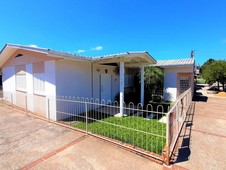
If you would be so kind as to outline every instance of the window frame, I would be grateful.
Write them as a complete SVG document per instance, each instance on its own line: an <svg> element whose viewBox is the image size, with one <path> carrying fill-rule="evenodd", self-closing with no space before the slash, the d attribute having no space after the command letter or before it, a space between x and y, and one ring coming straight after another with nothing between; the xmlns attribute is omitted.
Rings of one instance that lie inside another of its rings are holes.
<svg viewBox="0 0 226 170"><path fill-rule="evenodd" d="M18 71L15 75L15 87L16 91L27 92L27 81L26 72L25 72L21 70L22 71Z"/></svg>
<svg viewBox="0 0 226 170"><path fill-rule="evenodd" d="M43 73L33 73L33 93L34 95L38 95L45 96L46 95L45 90L45 74Z"/></svg>

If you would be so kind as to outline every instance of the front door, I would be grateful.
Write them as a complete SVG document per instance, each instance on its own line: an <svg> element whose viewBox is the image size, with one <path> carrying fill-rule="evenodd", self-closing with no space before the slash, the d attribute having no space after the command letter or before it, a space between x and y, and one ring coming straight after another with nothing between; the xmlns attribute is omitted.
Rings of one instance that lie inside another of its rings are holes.
<svg viewBox="0 0 226 170"><path fill-rule="evenodd" d="M105 100L105 103L109 103L106 101L111 100L111 75L109 74L101 74L101 80L100 87L101 101L102 99Z"/></svg>

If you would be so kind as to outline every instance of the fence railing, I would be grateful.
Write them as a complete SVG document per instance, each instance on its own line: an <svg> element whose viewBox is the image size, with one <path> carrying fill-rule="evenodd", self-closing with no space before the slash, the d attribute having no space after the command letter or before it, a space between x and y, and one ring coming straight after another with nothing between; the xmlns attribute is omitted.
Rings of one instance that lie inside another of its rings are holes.
<svg viewBox="0 0 226 170"><path fill-rule="evenodd" d="M166 105L147 104L144 108L142 104L135 105L132 103L124 103L123 112L123 116L118 116L120 111L119 103L115 102L83 98L79 98L60 96L54 98L56 110L56 120L60 123L68 125L77 130L79 130L91 135L104 139L135 151L145 155L151 156L168 164L174 150L188 110L192 100L192 93L190 88L187 91L180 95L176 101L172 103L170 108ZM15 105L21 107L26 110L29 109L27 104L31 102L26 99L33 97L25 94L20 100L16 100L16 93L4 92L3 95L4 102L10 103L8 105L14 107ZM51 103L47 97L46 100L46 110L49 114ZM51 119L49 115L46 112L46 118Z"/></svg>
<svg viewBox="0 0 226 170"><path fill-rule="evenodd" d="M77 129L83 130L85 132L92 135L97 136L115 143L128 147L133 150L140 152L147 155L151 155L151 152L156 153L154 157L161 160L160 155L162 155L162 150L166 143L166 124L165 120L166 114L162 105L157 106L153 106L149 103L144 109L141 104L135 105L133 103L129 103L128 105L124 103L123 112L123 116L119 118L118 114L120 110L119 103L115 102L100 100L102 101L91 99L80 98L64 97L57 97L57 118L60 122L71 126Z"/></svg>
<svg viewBox="0 0 226 170"><path fill-rule="evenodd" d="M172 155L179 136L182 128L183 128L184 121L185 121L188 110L191 104L192 98L192 91L190 87L189 89L179 96L176 101L172 104L170 109L167 114L167 132L166 143L167 151L168 153L166 154L168 158L167 157L167 162L169 165L170 158Z"/></svg>

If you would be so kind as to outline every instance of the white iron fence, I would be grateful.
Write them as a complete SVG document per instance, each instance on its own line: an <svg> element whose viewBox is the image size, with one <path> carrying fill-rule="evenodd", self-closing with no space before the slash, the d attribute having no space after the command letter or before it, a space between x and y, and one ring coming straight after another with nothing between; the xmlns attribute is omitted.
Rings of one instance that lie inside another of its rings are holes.
<svg viewBox="0 0 226 170"><path fill-rule="evenodd" d="M170 158L171 157L173 153L179 136L182 128L183 128L184 122L186 118L186 116L192 101L192 91L190 87L189 89L179 96L175 102L170 106L172 106L168 112L167 115L167 131L166 144L167 154L166 152L167 160L167 164L169 164Z"/></svg>
<svg viewBox="0 0 226 170"><path fill-rule="evenodd" d="M102 101L91 99L68 97L59 96L55 98L56 112L56 119L58 123L62 123L89 134L117 144L135 151L155 158L168 164L174 150L189 108L192 100L192 93L190 88L187 91L180 95L176 101L172 103L170 108L166 105L156 105L148 104L145 108L141 104L135 105L132 103L124 103L123 112L124 113L122 117L118 117L120 110L119 103L115 102L100 100ZM33 96L24 96L18 102L16 99L16 93L4 92L3 95L2 105L6 104L13 107L16 106L27 110L28 103L30 102L27 97L31 98ZM47 103L45 104L46 108L46 117L49 119L50 104L49 99L45 97Z"/></svg>
<svg viewBox="0 0 226 170"><path fill-rule="evenodd" d="M134 105L132 102L127 105L124 102L123 115L122 117L118 117L120 109L118 102L114 102L101 100L102 101L91 99L78 98L66 97L57 97L57 118L61 122L92 135L97 136L110 141L127 147L143 154L149 155L153 152L159 155L154 155L155 158L160 159L160 155L162 155L162 150L166 143L166 124L164 121L166 117L166 113L163 112L164 110L163 106L161 105L154 107L150 104L143 108L142 104Z"/></svg>

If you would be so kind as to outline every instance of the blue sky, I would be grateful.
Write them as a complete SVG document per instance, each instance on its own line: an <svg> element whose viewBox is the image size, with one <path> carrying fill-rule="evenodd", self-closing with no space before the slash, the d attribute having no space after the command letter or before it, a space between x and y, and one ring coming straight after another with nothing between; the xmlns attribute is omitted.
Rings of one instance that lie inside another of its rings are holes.
<svg viewBox="0 0 226 170"><path fill-rule="evenodd" d="M60 51L91 56L110 54L128 51L148 51L156 60L166 59L189 58L191 50L195 50L196 64L203 64L208 58L222 59L226 59L226 0L220 0L146 0L72 0L7 0L1 1L0 10L0 49L7 43L11 43L27 45L34 45Z"/></svg>

